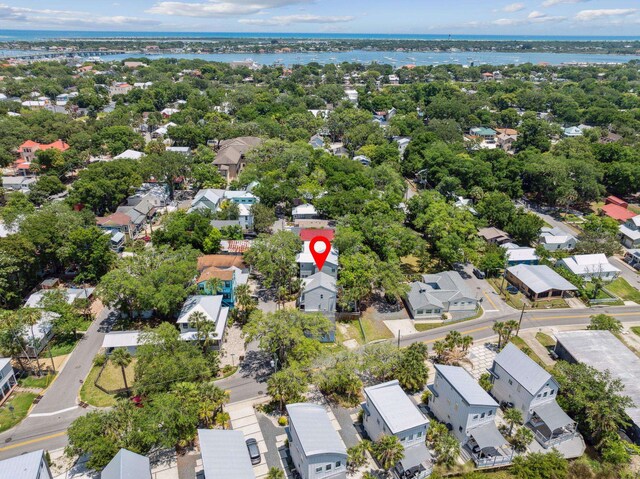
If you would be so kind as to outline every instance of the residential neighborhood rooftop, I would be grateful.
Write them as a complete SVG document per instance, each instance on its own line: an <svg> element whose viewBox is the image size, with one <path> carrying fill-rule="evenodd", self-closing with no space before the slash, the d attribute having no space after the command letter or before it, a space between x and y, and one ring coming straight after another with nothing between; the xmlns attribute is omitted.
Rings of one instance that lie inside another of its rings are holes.
<svg viewBox="0 0 640 479"><path fill-rule="evenodd" d="M420 411L402 389L396 379L388 382L365 388L364 391L367 398L373 405L383 418L391 433L395 434L417 426L430 423L429 421Z"/></svg>
<svg viewBox="0 0 640 479"><path fill-rule="evenodd" d="M289 417L290 424L295 430L304 450L304 455L308 457L319 454L328 454L333 453L346 454L346 449L342 440L332 425L326 410L324 406L310 403L298 403L286 405L286 407Z"/></svg>
<svg viewBox="0 0 640 479"><path fill-rule="evenodd" d="M536 394L544 384L548 382L552 375L525 354L516 346L512 343L508 343L493 360L499 365L524 388L531 394Z"/></svg>
<svg viewBox="0 0 640 479"><path fill-rule="evenodd" d="M499 406L496 402L473 378L463 367L435 364L435 369L458 393L468 404L480 406Z"/></svg>

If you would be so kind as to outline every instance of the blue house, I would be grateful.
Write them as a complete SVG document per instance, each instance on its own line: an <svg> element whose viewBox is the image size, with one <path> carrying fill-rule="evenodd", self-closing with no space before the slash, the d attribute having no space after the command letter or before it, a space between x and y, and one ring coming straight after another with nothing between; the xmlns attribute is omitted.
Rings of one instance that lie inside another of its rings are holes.
<svg viewBox="0 0 640 479"><path fill-rule="evenodd" d="M507 264L509 266L513 266L521 264L532 265L536 265L539 263L539 259L534 248L528 247L521 247L514 243L506 243L501 246L506 250Z"/></svg>
<svg viewBox="0 0 640 479"><path fill-rule="evenodd" d="M249 270L243 261L242 256L230 255L206 255L198 258L198 270L200 273L196 282L199 294L204 295L222 295L222 305L232 309L235 305L235 290L238 285L247 283L249 275ZM218 288L214 292L213 285L218 282Z"/></svg>

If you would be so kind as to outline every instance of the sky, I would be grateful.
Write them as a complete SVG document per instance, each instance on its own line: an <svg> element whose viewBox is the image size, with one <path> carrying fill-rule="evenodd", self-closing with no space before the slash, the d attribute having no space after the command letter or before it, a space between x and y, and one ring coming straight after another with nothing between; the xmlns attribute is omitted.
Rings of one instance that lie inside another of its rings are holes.
<svg viewBox="0 0 640 479"><path fill-rule="evenodd" d="M640 0L521 0L517 1L437 0L0 0L0 29L25 30L173 31L196 32L288 32L333 33L457 34L604 36L640 35Z"/></svg>

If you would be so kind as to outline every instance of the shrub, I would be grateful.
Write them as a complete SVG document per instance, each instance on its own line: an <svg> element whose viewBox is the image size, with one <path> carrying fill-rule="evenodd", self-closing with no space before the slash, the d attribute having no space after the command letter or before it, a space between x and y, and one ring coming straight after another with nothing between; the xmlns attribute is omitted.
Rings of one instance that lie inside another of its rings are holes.
<svg viewBox="0 0 640 479"><path fill-rule="evenodd" d="M283 427L287 426L288 422L288 420L286 416L280 416L278 419L278 424Z"/></svg>
<svg viewBox="0 0 640 479"><path fill-rule="evenodd" d="M102 367L107 361L109 357L105 354L99 354L97 355L96 355L93 361L93 364L98 367Z"/></svg>
<svg viewBox="0 0 640 479"><path fill-rule="evenodd" d="M427 405L432 394L430 390L428 389L427 389L422 393L421 398L421 402L426 405Z"/></svg>

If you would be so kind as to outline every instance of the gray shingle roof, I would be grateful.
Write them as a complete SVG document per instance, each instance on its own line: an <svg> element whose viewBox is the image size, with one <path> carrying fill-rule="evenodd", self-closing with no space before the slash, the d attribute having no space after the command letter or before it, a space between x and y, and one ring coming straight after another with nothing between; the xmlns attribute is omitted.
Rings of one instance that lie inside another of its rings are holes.
<svg viewBox="0 0 640 479"><path fill-rule="evenodd" d="M484 406L499 406L496 402L473 378L464 368L455 366L435 365L435 368L442 376L458 393L469 405Z"/></svg>
<svg viewBox="0 0 640 479"><path fill-rule="evenodd" d="M533 291L537 294L554 289L564 291L577 291L576 287L546 265L529 265L522 264L510 267L506 270L512 274Z"/></svg>
<svg viewBox="0 0 640 479"><path fill-rule="evenodd" d="M101 479L151 479L149 458L132 452L125 449L121 449L104 469L101 474Z"/></svg>
<svg viewBox="0 0 640 479"><path fill-rule="evenodd" d="M407 299L413 309L423 308L429 306L444 307L444 303L463 298L474 299L474 294L468 287L458 272L454 271L447 271L437 274L423 275L421 281L411 283Z"/></svg>
<svg viewBox="0 0 640 479"><path fill-rule="evenodd" d="M364 389L367 398L367 402L371 403L380 414L390 431L395 434L417 426L428 424L429 422L418 409L401 388L398 381L396 380L372 386Z"/></svg>
<svg viewBox="0 0 640 479"><path fill-rule="evenodd" d="M245 441L244 435L241 431L229 430L207 430L199 429L198 433L204 472L207 479L255 479L255 476L248 451Z"/></svg>
<svg viewBox="0 0 640 479"><path fill-rule="evenodd" d="M517 347L509 342L500 353L495 357L494 362L499 365L524 388L529 392L534 395L553 377L550 374L525 354Z"/></svg>
<svg viewBox="0 0 640 479"><path fill-rule="evenodd" d="M332 276L322 272L318 272L304 279L304 290L305 292L313 290L319 287L321 287L330 291L335 292L337 291L336 284L336 279Z"/></svg>
<svg viewBox="0 0 640 479"><path fill-rule="evenodd" d="M308 457L319 454L342 454L346 455L346 449L342 440L334 428L324 407L320 405L308 403L287 404L286 408L289 415L291 427L294 429L301 443L305 456Z"/></svg>

